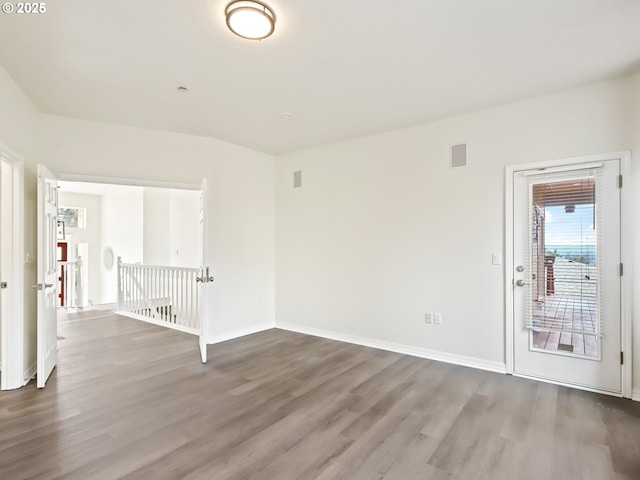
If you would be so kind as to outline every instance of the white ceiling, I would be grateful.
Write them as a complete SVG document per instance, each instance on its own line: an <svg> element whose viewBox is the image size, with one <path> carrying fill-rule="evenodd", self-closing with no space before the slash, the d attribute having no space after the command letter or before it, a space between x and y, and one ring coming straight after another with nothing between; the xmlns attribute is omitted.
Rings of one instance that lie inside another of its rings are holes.
<svg viewBox="0 0 640 480"><path fill-rule="evenodd" d="M413 125L469 111L636 72L640 64L640 0L397 0L393 2L354 0L266 0L277 16L275 35L260 42L244 40L229 33L222 15L228 0L60 0L47 2L47 12L35 15L0 14L0 62L43 113L208 136L274 154ZM188 93L178 93L177 86L188 86ZM283 118L282 112L293 112L294 118Z"/></svg>

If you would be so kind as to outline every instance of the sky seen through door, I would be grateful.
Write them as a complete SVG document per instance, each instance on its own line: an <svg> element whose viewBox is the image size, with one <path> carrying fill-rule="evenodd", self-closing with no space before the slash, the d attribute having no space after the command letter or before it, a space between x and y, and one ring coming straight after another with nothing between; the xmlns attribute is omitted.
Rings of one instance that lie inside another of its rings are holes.
<svg viewBox="0 0 640 480"><path fill-rule="evenodd" d="M591 262L595 261L596 247L596 232L594 228L594 204L576 205L574 211L570 213L571 209L567 209L563 206L549 206L545 208L545 252L554 253L559 256L576 258L583 257Z"/></svg>

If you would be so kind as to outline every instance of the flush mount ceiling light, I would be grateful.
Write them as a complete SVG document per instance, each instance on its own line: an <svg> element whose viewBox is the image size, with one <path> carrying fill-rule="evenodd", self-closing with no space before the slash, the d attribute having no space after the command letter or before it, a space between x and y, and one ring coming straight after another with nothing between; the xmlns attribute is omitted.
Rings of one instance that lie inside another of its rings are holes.
<svg viewBox="0 0 640 480"><path fill-rule="evenodd" d="M272 10L264 4L256 1L235 1L226 6L225 12L227 25L232 32L243 38L253 40L260 40L269 36L273 33L275 26L275 16Z"/></svg>

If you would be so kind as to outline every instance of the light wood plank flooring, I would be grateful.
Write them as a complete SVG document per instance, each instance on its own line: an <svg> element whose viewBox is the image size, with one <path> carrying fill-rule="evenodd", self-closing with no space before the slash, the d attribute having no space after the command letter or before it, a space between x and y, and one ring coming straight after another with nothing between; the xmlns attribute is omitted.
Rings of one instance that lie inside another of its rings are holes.
<svg viewBox="0 0 640 480"><path fill-rule="evenodd" d="M32 383L20 390L0 393L0 479L29 479L283 479L450 480L553 479L640 480L640 404L632 402L513 377L485 372L283 331L271 330L209 347L209 363L201 365L195 337L103 312L94 312L60 324L60 361L45 390L38 391Z"/></svg>

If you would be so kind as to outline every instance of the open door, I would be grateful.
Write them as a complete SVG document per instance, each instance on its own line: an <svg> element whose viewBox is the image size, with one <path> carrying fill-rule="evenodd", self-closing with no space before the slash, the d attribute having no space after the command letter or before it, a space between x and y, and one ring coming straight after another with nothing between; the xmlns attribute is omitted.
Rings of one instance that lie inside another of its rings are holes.
<svg viewBox="0 0 640 480"><path fill-rule="evenodd" d="M24 316L23 312L24 298L24 280L23 192L23 159L0 143L0 359L2 370L0 377L0 389L5 390L21 388L24 384Z"/></svg>
<svg viewBox="0 0 640 480"><path fill-rule="evenodd" d="M208 320L206 312L208 312L209 300L208 290L205 286L214 279L209 275L208 258L208 234L206 218L207 218L207 184L206 179L203 179L201 185L200 208L200 226L201 248L200 254L201 258L201 275L198 279L200 301L198 311L198 317L200 328L199 344L202 363L207 363L207 350Z"/></svg>
<svg viewBox="0 0 640 480"><path fill-rule="evenodd" d="M43 165L38 165L38 193L37 220L38 224L37 279L38 283L34 287L37 291L37 388L43 388L57 362L57 267L56 263L57 243L57 215L58 199L57 180L49 170Z"/></svg>

